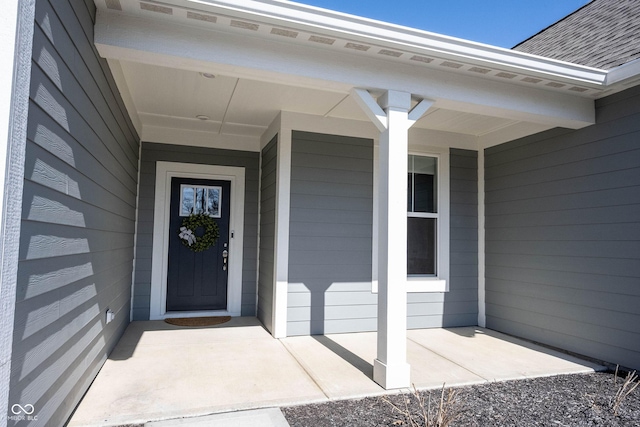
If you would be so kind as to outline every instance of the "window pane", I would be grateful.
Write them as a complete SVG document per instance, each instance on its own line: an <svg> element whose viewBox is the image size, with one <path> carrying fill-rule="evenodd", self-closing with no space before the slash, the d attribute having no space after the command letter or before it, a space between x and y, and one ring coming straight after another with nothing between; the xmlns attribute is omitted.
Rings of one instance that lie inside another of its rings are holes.
<svg viewBox="0 0 640 427"><path fill-rule="evenodd" d="M196 188L196 196L195 209L195 213L200 214L204 212L205 203L204 199L205 195L205 191L204 188Z"/></svg>
<svg viewBox="0 0 640 427"><path fill-rule="evenodd" d="M434 175L420 174L415 173L414 176L414 208L413 212L420 212L433 213L435 212Z"/></svg>
<svg viewBox="0 0 640 427"><path fill-rule="evenodd" d="M412 212L437 213L437 159L433 157L419 156L409 155L409 162L408 191L409 196L408 205L408 211Z"/></svg>
<svg viewBox="0 0 640 427"><path fill-rule="evenodd" d="M207 199L208 206L208 215L215 217L220 217L219 204L221 188L208 188L208 201Z"/></svg>
<svg viewBox="0 0 640 427"><path fill-rule="evenodd" d="M408 174L408 189L407 193L408 199L407 203L408 203L407 207L407 211L409 212L413 212L413 175L410 171Z"/></svg>
<svg viewBox="0 0 640 427"><path fill-rule="evenodd" d="M413 159L413 163L409 170L411 172L423 174L435 175L436 171L436 165L437 159L434 157L411 155Z"/></svg>
<svg viewBox="0 0 640 427"><path fill-rule="evenodd" d="M436 275L436 224L437 220L433 218L408 217L407 262L407 271L409 275Z"/></svg>
<svg viewBox="0 0 640 427"><path fill-rule="evenodd" d="M180 216L189 216L192 212L194 204L194 189L191 187L182 187L182 200Z"/></svg>

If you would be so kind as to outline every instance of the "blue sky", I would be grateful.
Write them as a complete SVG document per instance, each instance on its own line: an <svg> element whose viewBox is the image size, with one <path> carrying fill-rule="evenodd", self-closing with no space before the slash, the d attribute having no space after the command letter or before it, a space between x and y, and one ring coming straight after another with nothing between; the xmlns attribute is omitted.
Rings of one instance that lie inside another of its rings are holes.
<svg viewBox="0 0 640 427"><path fill-rule="evenodd" d="M401 25L503 47L510 48L557 21L586 4L590 0L295 0L297 2Z"/></svg>

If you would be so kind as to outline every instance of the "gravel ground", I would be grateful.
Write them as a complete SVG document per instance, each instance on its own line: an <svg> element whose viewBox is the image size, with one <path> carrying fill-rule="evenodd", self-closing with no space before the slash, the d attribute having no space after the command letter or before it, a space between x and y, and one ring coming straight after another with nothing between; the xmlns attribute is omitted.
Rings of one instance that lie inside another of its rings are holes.
<svg viewBox="0 0 640 427"><path fill-rule="evenodd" d="M457 388L457 403L451 407L458 415L449 426L557 426L640 426L640 387L624 399L615 416L611 402L624 380L619 377L614 385L615 374L608 373L569 375L494 383ZM382 397L367 398L281 408L291 427L368 426L413 426L406 417ZM386 398L404 411L407 399L414 411L418 409L416 397L405 394L389 396ZM440 391L430 391L432 404L440 400ZM428 396L430 392L420 392L420 396Z"/></svg>

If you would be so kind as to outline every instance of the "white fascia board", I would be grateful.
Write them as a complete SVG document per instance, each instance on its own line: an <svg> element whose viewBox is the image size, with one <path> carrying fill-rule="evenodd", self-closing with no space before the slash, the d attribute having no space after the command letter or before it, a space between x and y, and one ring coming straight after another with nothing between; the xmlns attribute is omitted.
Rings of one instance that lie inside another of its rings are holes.
<svg viewBox="0 0 640 427"><path fill-rule="evenodd" d="M428 70L410 65L322 49L310 49L303 45L276 43L262 38L190 27L125 15L100 12L97 18L95 29L95 41L97 49L103 57L196 71L210 71L239 77L338 92L348 94L352 88L391 88L435 101L434 107L488 115L561 127L580 128L595 123L595 112L592 99L573 95L437 70Z"/></svg>
<svg viewBox="0 0 640 427"><path fill-rule="evenodd" d="M260 20L308 31L312 29L319 33L365 41L383 46L413 50L419 53L464 61L479 65L490 66L502 69L552 77L558 79L567 79L584 84L602 85L606 77L606 71L493 46L356 16L286 1L271 0L263 1L201 0L173 1L174 4L186 3L191 6L206 6L224 10L227 14L238 13L249 19Z"/></svg>
<svg viewBox="0 0 640 427"><path fill-rule="evenodd" d="M640 83L640 59L638 59L633 61L609 70L607 75L606 82L607 86L617 85L619 84L623 86L632 86Z"/></svg>

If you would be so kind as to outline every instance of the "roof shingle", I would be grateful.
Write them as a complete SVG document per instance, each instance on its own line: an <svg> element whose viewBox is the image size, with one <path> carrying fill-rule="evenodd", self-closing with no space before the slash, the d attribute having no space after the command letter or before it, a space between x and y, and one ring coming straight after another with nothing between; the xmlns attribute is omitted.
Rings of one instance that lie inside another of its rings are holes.
<svg viewBox="0 0 640 427"><path fill-rule="evenodd" d="M634 60L640 58L640 0L594 0L573 13L528 39L515 46L514 50L602 69L610 69Z"/></svg>

